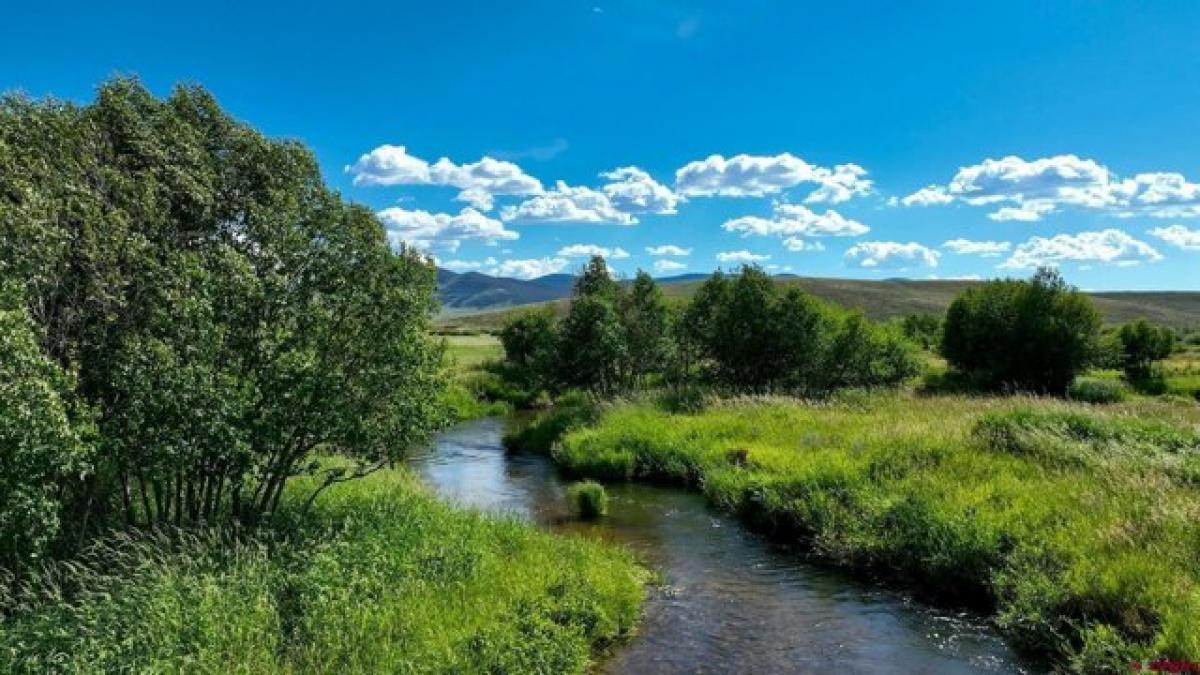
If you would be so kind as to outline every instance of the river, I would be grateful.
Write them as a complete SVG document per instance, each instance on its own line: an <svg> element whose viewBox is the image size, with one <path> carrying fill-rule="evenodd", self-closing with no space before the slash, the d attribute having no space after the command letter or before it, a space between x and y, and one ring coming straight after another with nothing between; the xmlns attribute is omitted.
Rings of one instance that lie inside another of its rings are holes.
<svg viewBox="0 0 1200 675"><path fill-rule="evenodd" d="M455 502L488 510L517 513L549 529L601 538L626 545L662 574L662 584L651 589L638 635L605 659L599 668L606 673L1013 673L1034 672L1036 668L1018 658L984 619L969 612L932 607L896 590L882 588L836 570L806 562L802 557L743 528L735 520L708 507L702 496L682 489L633 484L609 486L609 516L590 524L571 519L564 500L565 484L547 457L505 453L501 443L505 420L490 418L460 424L440 435L432 445L413 459L414 467L437 492Z"/></svg>

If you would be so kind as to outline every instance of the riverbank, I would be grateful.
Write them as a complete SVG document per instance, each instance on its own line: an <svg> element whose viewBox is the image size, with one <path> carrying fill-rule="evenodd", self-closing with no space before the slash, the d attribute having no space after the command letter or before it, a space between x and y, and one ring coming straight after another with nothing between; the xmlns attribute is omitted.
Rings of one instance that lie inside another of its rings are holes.
<svg viewBox="0 0 1200 675"><path fill-rule="evenodd" d="M1098 409L1042 399L933 397L896 393L844 397L833 403L805 404L783 399L720 401L695 414L673 414L648 401L607 406L598 415L582 408L556 410L508 441L515 446L553 447L553 458L571 474L611 480L646 480L684 484L701 489L712 502L781 539L802 542L813 555L840 566L880 574L936 590L946 601L981 606L993 612L998 625L1019 648L1052 658L1061 668L1094 673L1154 656L1200 661L1200 524L1194 468L1200 445L1195 429L1200 417L1197 407L1152 401Z"/></svg>
<svg viewBox="0 0 1200 675"><path fill-rule="evenodd" d="M0 672L213 672L248 673L403 672L584 672L596 651L633 631L644 595L644 572L623 550L578 538L552 536L521 520L454 508L436 498L406 470L387 470L325 492L306 515L289 502L278 524L255 535L205 532L147 538L119 537L98 544L79 560L56 566L21 596L7 599L0 629ZM301 484L290 495L305 494Z"/></svg>

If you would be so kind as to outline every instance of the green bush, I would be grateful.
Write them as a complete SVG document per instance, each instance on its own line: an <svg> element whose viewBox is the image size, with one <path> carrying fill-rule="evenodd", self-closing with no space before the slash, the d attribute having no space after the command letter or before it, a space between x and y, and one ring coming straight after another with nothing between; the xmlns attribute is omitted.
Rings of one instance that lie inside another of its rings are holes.
<svg viewBox="0 0 1200 675"><path fill-rule="evenodd" d="M573 511L583 519L593 519L607 515L608 511L608 496L604 487L599 483L590 480L586 480L570 485L567 491L567 499Z"/></svg>
<svg viewBox="0 0 1200 675"><path fill-rule="evenodd" d="M1090 298L1064 282L1057 272L1043 268L1030 280L996 280L969 288L958 295L948 309L942 332L941 352L952 367L970 377L978 386L993 390L1009 390L1062 394L1074 380L1095 358L1101 319Z"/></svg>
<svg viewBox="0 0 1200 675"><path fill-rule="evenodd" d="M1067 397L1073 400L1095 404L1104 404L1121 402L1127 398L1127 392L1125 387L1120 381L1079 378L1068 388Z"/></svg>

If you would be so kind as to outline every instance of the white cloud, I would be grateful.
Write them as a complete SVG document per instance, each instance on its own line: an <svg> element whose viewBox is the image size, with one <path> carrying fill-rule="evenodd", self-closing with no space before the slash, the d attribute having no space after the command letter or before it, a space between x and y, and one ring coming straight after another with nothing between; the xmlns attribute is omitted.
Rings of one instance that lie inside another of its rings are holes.
<svg viewBox="0 0 1200 675"><path fill-rule="evenodd" d="M574 244L560 248L556 255L564 257L582 257L601 256L607 259L622 259L627 258L631 255L621 247L611 248L590 244Z"/></svg>
<svg viewBox="0 0 1200 675"><path fill-rule="evenodd" d="M1127 266L1156 261L1163 257L1154 248L1120 230L1110 228L1102 231L1083 232L1076 234L1061 234L1050 237L1033 237L1016 247L1011 257L1002 263L999 267L1010 269L1022 269L1048 265L1056 265L1062 262L1099 263Z"/></svg>
<svg viewBox="0 0 1200 675"><path fill-rule="evenodd" d="M1149 230L1148 234L1184 250L1200 251L1200 229L1192 230L1177 224L1166 227L1160 227Z"/></svg>
<svg viewBox="0 0 1200 675"><path fill-rule="evenodd" d="M437 261L439 266L454 271L477 270L483 266L481 262L477 261L457 260L453 260L441 261Z"/></svg>
<svg viewBox="0 0 1200 675"><path fill-rule="evenodd" d="M790 237L783 240L783 244L786 249L793 252L817 252L824 251L825 247L821 242L808 240L796 237Z"/></svg>
<svg viewBox="0 0 1200 675"><path fill-rule="evenodd" d="M961 275L941 276L934 274L932 274L925 277L930 280L942 280L965 281L978 281L983 279L979 274L967 274Z"/></svg>
<svg viewBox="0 0 1200 675"><path fill-rule="evenodd" d="M627 166L600 175L611 182L601 188L615 209L632 214L646 213L661 214L676 214L676 206L682 200L671 189L654 180L646 171L633 166Z"/></svg>
<svg viewBox="0 0 1200 675"><path fill-rule="evenodd" d="M721 252L716 255L716 259L720 262L749 263L764 261L770 259L770 255L755 254L747 250L740 250L736 251L731 251Z"/></svg>
<svg viewBox="0 0 1200 675"><path fill-rule="evenodd" d="M853 196L867 194L871 191L872 181L863 178L868 173L865 169L855 164L844 164L835 166L833 170L828 176L821 180L821 186L807 196L804 202L809 203L840 203L850 200Z"/></svg>
<svg viewBox="0 0 1200 675"><path fill-rule="evenodd" d="M833 210L826 210L823 214L819 214L802 205L776 203L773 218L765 218L754 216L744 216L727 221L721 226L727 231L740 233L744 237L750 236L811 237L833 236L840 237L859 236L868 232L870 228L862 223L845 217Z"/></svg>
<svg viewBox="0 0 1200 675"><path fill-rule="evenodd" d="M1035 221L1066 207L1104 212L1123 217L1142 215L1154 217L1200 217L1200 184L1189 182L1182 174L1171 172L1149 172L1122 179L1097 161L1067 154L1028 161L1016 156L985 160L978 164L961 168L946 186L928 186L900 201L907 206L937 204L958 200L974 206L999 205L988 217L998 221Z"/></svg>
<svg viewBox="0 0 1200 675"><path fill-rule="evenodd" d="M568 266L569 260L559 257L544 257L537 259L507 259L489 267L486 271L493 276L506 277L512 277L522 279L530 279L560 272Z"/></svg>
<svg viewBox="0 0 1200 675"><path fill-rule="evenodd" d="M568 186L564 181L558 181L554 189L525 201L516 206L509 206L502 210L501 217L503 221L542 222L614 223L626 225L637 224L637 219L631 215L616 209L609 198L605 193L583 186L576 187Z"/></svg>
<svg viewBox="0 0 1200 675"><path fill-rule="evenodd" d="M932 185L921 189L899 200L899 203L905 206L925 206L946 204L952 202L954 198L946 193L945 189L940 186Z"/></svg>
<svg viewBox="0 0 1200 675"><path fill-rule="evenodd" d="M517 165L511 162L485 157L474 163L458 164L444 157L432 164L418 157L408 154L405 147L384 144L363 155L352 165L345 166L345 171L353 175L353 185L360 186L432 185L455 187L460 190L457 199L483 211L491 210L495 195L530 195L542 193L541 181L528 175Z"/></svg>
<svg viewBox="0 0 1200 675"><path fill-rule="evenodd" d="M939 252L915 242L904 243L881 241L872 241L857 244L848 249L844 256L846 264L853 267L873 269L901 269L913 267L936 267L940 256Z"/></svg>
<svg viewBox="0 0 1200 675"><path fill-rule="evenodd" d="M832 169L811 164L789 153L774 156L755 156L743 154L727 158L716 153L705 159L688 163L676 171L676 192L686 196L728 196L739 197L775 194L803 183L813 183L819 186L809 195L805 201L839 203L853 196L870 193L872 182L864 178L866 170L855 164L838 165Z"/></svg>
<svg viewBox="0 0 1200 675"><path fill-rule="evenodd" d="M441 213L434 214L421 210L409 210L399 207L389 207L376 213L388 231L389 239L396 243L403 242L421 249L437 247L453 251L457 249L463 240L476 239L491 244L504 240L515 240L520 237L517 232L506 229L500 221L491 218L468 206L456 215Z"/></svg>
<svg viewBox="0 0 1200 675"><path fill-rule="evenodd" d="M942 244L942 248L948 249L956 254L969 255L978 255L982 257L997 257L1011 250L1011 243L1006 241L974 241L960 238L947 241Z"/></svg>
<svg viewBox="0 0 1200 675"><path fill-rule="evenodd" d="M1032 222L1040 220L1042 216L1055 210L1054 204L1046 200L1039 200L1035 201L1027 201L1018 207L1002 207L986 216L991 220L1001 222L1009 221Z"/></svg>
<svg viewBox="0 0 1200 675"><path fill-rule="evenodd" d="M675 272L683 270L687 268L686 264L672 260L666 259L659 259L654 262L654 269L659 272Z"/></svg>
<svg viewBox="0 0 1200 675"><path fill-rule="evenodd" d="M693 249L680 247L675 245L666 244L665 245L646 247L645 250L648 254L659 256L676 256L680 257L689 256Z"/></svg>

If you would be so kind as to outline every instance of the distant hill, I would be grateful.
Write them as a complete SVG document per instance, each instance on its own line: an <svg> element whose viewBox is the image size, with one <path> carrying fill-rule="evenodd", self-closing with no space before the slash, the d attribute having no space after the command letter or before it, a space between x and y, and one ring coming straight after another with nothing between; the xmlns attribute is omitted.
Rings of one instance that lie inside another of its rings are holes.
<svg viewBox="0 0 1200 675"><path fill-rule="evenodd" d="M569 296L573 276L562 274L527 281L492 277L476 273L458 274L439 270L439 290L445 309L437 322L439 327L450 330L496 330L516 306L550 303L561 311L566 305L561 300ZM942 313L960 291L980 282L959 280L924 280L892 279L875 281L778 275L774 278L777 284L799 287L816 296L844 306L861 309L870 317L878 320L914 313ZM1200 292L1091 292L1092 297L1108 324L1143 318L1186 330L1200 329ZM666 297L681 300L690 298L708 274L688 274L658 279ZM448 275L449 284L443 285L442 274Z"/></svg>
<svg viewBox="0 0 1200 675"><path fill-rule="evenodd" d="M569 296L573 277L569 275L551 275L532 280L524 280L500 277L494 277L476 272L457 273L443 269L438 269L438 293L444 312L476 311L508 307L558 299Z"/></svg>

